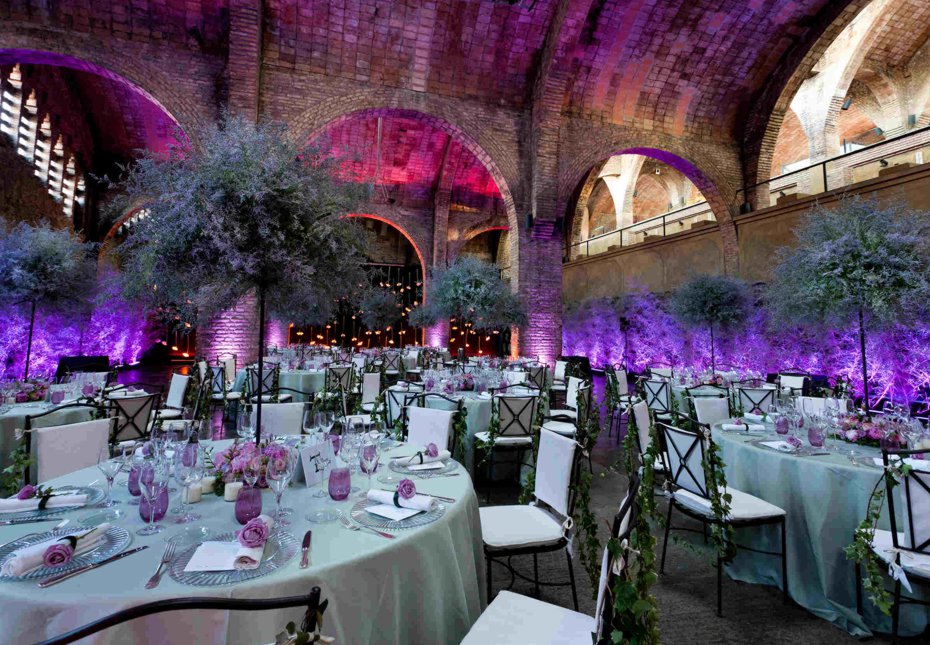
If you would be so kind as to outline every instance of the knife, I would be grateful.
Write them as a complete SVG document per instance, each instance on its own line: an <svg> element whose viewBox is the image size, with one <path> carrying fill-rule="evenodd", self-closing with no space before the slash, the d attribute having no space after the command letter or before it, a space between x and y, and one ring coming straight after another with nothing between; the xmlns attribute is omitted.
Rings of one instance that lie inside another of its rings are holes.
<svg viewBox="0 0 930 645"><path fill-rule="evenodd" d="M309 552L311 544L312 530L308 530L305 534L302 544L302 557L300 563L299 568L303 569L309 567Z"/></svg>
<svg viewBox="0 0 930 645"><path fill-rule="evenodd" d="M0 521L0 525L15 525L29 523L39 522L60 521L60 518L32 518L28 519L14 519L4 520Z"/></svg>
<svg viewBox="0 0 930 645"><path fill-rule="evenodd" d="M41 588L46 588L80 574L89 571L138 552L147 549L149 545L144 545L139 547L121 552L96 563L84 566L69 572L52 577L42 581L37 585Z"/></svg>

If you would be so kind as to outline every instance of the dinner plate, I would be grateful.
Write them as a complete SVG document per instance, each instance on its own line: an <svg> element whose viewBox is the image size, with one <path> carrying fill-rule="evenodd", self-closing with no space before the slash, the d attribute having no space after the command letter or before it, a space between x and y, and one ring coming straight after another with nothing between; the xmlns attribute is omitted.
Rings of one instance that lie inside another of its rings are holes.
<svg viewBox="0 0 930 645"><path fill-rule="evenodd" d="M103 541L93 549L74 558L65 565L57 567L41 567L21 576L0 576L0 580L10 581L39 579L65 573L84 566L97 563L124 550L132 541L131 534L123 527L112 525L104 535ZM7 544L0 550L0 566L18 549L30 546L55 538L59 538L71 535L80 530L89 530L95 527L91 525L57 529L38 534L31 534Z"/></svg>
<svg viewBox="0 0 930 645"><path fill-rule="evenodd" d="M105 494L103 490L99 488L90 486L79 487L75 486L64 486L54 488L54 493L81 494L88 495L85 504L81 505L62 506L47 508L43 510L38 509L11 513L0 513L0 520L28 520L37 519L54 516L69 511L80 509L86 509L92 507L101 502L105 498Z"/></svg>
<svg viewBox="0 0 930 645"><path fill-rule="evenodd" d="M182 552L172 560L168 572L172 579L182 584L193 586L221 586L250 580L265 576L285 566L296 554L299 546L297 539L293 534L281 531L272 533L266 542L261 564L256 569L242 570L184 572L184 570L194 553L203 542L197 542ZM225 542L232 542L237 540L234 531L213 536L210 541Z"/></svg>
<svg viewBox="0 0 930 645"><path fill-rule="evenodd" d="M430 524L444 515L447 507L439 502L432 510L419 513L403 520L394 520L367 512L367 508L380 505L381 503L366 499L361 499L353 506L350 512L351 518L358 523L372 528L386 530L401 530L415 528Z"/></svg>
<svg viewBox="0 0 930 645"><path fill-rule="evenodd" d="M397 463L392 458L389 462L389 467L392 471L406 475L415 476L422 476L427 477L431 475L437 475L449 473L457 469L459 464L450 458L443 463L443 467L438 469L412 470L408 467ZM415 463L413 465L419 465Z"/></svg>

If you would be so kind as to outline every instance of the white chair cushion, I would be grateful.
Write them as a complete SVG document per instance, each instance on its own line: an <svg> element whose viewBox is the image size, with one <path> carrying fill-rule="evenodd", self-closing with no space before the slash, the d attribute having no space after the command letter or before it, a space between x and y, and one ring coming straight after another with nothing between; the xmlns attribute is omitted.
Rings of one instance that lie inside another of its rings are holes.
<svg viewBox="0 0 930 645"><path fill-rule="evenodd" d="M362 410L367 413L371 413L374 409L375 404L373 402L371 403L363 403L361 407Z"/></svg>
<svg viewBox="0 0 930 645"><path fill-rule="evenodd" d="M500 592L494 600L481 615L460 645L591 645L595 624L594 618L562 607L504 590Z"/></svg>
<svg viewBox="0 0 930 645"><path fill-rule="evenodd" d="M157 417L163 420L176 419L181 418L182 414L181 410L169 408L164 408L157 411Z"/></svg>
<svg viewBox="0 0 930 645"><path fill-rule="evenodd" d="M554 391L565 391L566 389L566 385L564 384L554 384L550 386L550 389Z"/></svg>
<svg viewBox="0 0 930 645"><path fill-rule="evenodd" d="M576 410L572 409L549 409L549 416L564 416L573 419L577 419L577 414Z"/></svg>
<svg viewBox="0 0 930 645"><path fill-rule="evenodd" d="M495 437L494 444L497 445L532 445L533 440L531 436L503 436L499 435ZM487 443L490 439L490 432L479 432L474 435L477 441Z"/></svg>
<svg viewBox="0 0 930 645"><path fill-rule="evenodd" d="M930 579L930 555L900 550L900 563L907 573ZM872 545L873 552L888 565L894 558L894 548L891 531L876 530ZM905 544L905 533L898 533L898 544Z"/></svg>
<svg viewBox="0 0 930 645"><path fill-rule="evenodd" d="M542 425L542 428L566 436L574 436L576 432L576 428L574 424L569 422L549 420Z"/></svg>
<svg viewBox="0 0 930 645"><path fill-rule="evenodd" d="M560 523L549 514L537 507L526 505L485 506L479 509L481 521L483 542L489 548L514 548L550 545L556 543L563 538L563 531Z"/></svg>
<svg viewBox="0 0 930 645"><path fill-rule="evenodd" d="M730 515L732 521L760 519L787 515L784 510L761 499L728 486L727 491L732 497ZM710 500L683 489L678 489L674 494L675 501L685 508L708 517L713 517Z"/></svg>

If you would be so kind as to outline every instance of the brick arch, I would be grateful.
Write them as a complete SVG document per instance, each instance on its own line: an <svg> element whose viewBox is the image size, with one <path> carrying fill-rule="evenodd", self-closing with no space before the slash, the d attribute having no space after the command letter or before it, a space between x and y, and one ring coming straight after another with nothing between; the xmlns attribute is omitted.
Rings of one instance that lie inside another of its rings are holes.
<svg viewBox="0 0 930 645"><path fill-rule="evenodd" d="M469 228L461 237L449 251L450 262L455 260L459 255L464 247L473 239L482 234L494 231L510 231L510 227L502 225L489 225L482 223Z"/></svg>
<svg viewBox="0 0 930 645"><path fill-rule="evenodd" d="M419 245L412 235L406 229L406 228L397 222L385 216L371 213L352 213L346 216L350 218L370 219L386 223L401 233L414 249L420 262L424 277L424 294L426 290L425 288L426 274L428 265L425 261Z"/></svg>
<svg viewBox="0 0 930 645"><path fill-rule="evenodd" d="M107 42L95 41L91 44L60 34L56 40L32 36L0 25L0 64L20 63L58 66L91 73L126 86L160 108L185 133L190 133L212 121L212 95L197 96L188 91L194 85L166 75L161 65L157 66L143 56L115 50ZM183 70L190 67L188 54L174 69Z"/></svg>

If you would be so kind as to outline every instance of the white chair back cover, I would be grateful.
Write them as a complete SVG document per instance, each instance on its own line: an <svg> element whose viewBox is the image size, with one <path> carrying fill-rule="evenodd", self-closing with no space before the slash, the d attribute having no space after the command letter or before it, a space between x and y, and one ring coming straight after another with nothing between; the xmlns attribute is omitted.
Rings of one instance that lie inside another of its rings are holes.
<svg viewBox="0 0 930 645"><path fill-rule="evenodd" d="M790 389L799 393L802 391L804 383L806 377L801 375L780 375L779 378L780 385L782 389Z"/></svg>
<svg viewBox="0 0 930 645"><path fill-rule="evenodd" d="M364 370L366 364L367 358L365 355L354 355L352 358L352 363L360 370Z"/></svg>
<svg viewBox="0 0 930 645"><path fill-rule="evenodd" d="M657 377L670 378L673 376L673 368L651 367L650 372L653 377Z"/></svg>
<svg viewBox="0 0 930 645"><path fill-rule="evenodd" d="M305 403L301 402L295 403L262 403L262 424L264 428L263 433L278 435L301 435ZM253 412L251 419L253 430L255 421L257 415Z"/></svg>
<svg viewBox="0 0 930 645"><path fill-rule="evenodd" d="M695 411L696 417L699 423L710 425L726 420L730 417L728 400L725 398L697 397L692 399Z"/></svg>
<svg viewBox="0 0 930 645"><path fill-rule="evenodd" d="M92 421L41 428L33 431L33 448L37 462L36 481L43 482L97 464L100 451L108 445L112 423L112 419L100 419Z"/></svg>
<svg viewBox="0 0 930 645"><path fill-rule="evenodd" d="M441 450L448 450L454 411L436 409L425 407L408 407L408 431L407 442L414 446L421 447L433 443Z"/></svg>
<svg viewBox="0 0 930 645"><path fill-rule="evenodd" d="M548 505L563 516L567 516L569 512L569 488L571 484L572 472L577 444L573 439L566 438L546 429L541 429L537 462L537 469L534 494L536 498Z"/></svg>
<svg viewBox="0 0 930 645"><path fill-rule="evenodd" d="M739 404L744 413L750 413L753 409L757 408L764 413L770 413L774 406L776 390L772 388L745 388L739 387L737 390Z"/></svg>
<svg viewBox="0 0 930 645"><path fill-rule="evenodd" d="M182 374L174 373L171 378L168 395L165 406L179 409L183 407L184 402L184 398L190 378L191 377Z"/></svg>
<svg viewBox="0 0 930 645"><path fill-rule="evenodd" d="M365 373L363 377L362 390L362 403L373 403L377 398L380 387L380 372L372 372L370 373Z"/></svg>
<svg viewBox="0 0 930 645"><path fill-rule="evenodd" d="M507 379L508 383L513 384L523 383L526 382L527 374L524 370L508 370L504 372ZM480 366L475 366L471 373L476 373L480 370Z"/></svg>
<svg viewBox="0 0 930 645"><path fill-rule="evenodd" d="M554 375L554 379L558 381L564 381L567 364L567 362L563 361L557 360L555 364Z"/></svg>
<svg viewBox="0 0 930 645"><path fill-rule="evenodd" d="M234 382L236 375L236 361L235 357L231 356L223 359L221 363L224 368L225 373L225 377L228 383Z"/></svg>
<svg viewBox="0 0 930 645"><path fill-rule="evenodd" d="M566 396L565 403L567 409L577 410L577 400L578 390L583 381L580 379L572 376L568 378L566 389Z"/></svg>
<svg viewBox="0 0 930 645"><path fill-rule="evenodd" d="M650 423L649 409L645 401L639 401L633 405L633 411L637 432L639 439L640 448L644 453L651 446Z"/></svg>
<svg viewBox="0 0 930 645"><path fill-rule="evenodd" d="M903 485L898 487L904 505L902 511L904 522L904 548L930 555L930 473L914 469L905 480Z"/></svg>
<svg viewBox="0 0 930 645"><path fill-rule="evenodd" d="M627 372L623 369L614 371L616 377L615 382L617 393L621 396L625 396L629 394L629 386Z"/></svg>
<svg viewBox="0 0 930 645"><path fill-rule="evenodd" d="M201 383L206 376L207 370L208 365L206 361L202 360L198 361L197 365L199 372Z"/></svg>
<svg viewBox="0 0 930 645"><path fill-rule="evenodd" d="M609 566L610 568L612 560L608 546L606 545L603 553L598 585L598 593L596 602L595 623L599 636L605 627L602 623L602 618L604 603L607 597L607 588L610 575ZM635 501L627 506L616 533L611 536L614 538L626 536L632 517ZM621 564L623 563L623 559L613 560L614 573L618 575L622 572ZM632 491L628 491L618 508L622 510L627 503Z"/></svg>
<svg viewBox="0 0 930 645"><path fill-rule="evenodd" d="M702 460L703 452L701 443L703 439L696 433L688 432L672 426L662 425L666 439L666 451L669 468L669 475L674 483L680 487L702 497L707 498L707 489Z"/></svg>

